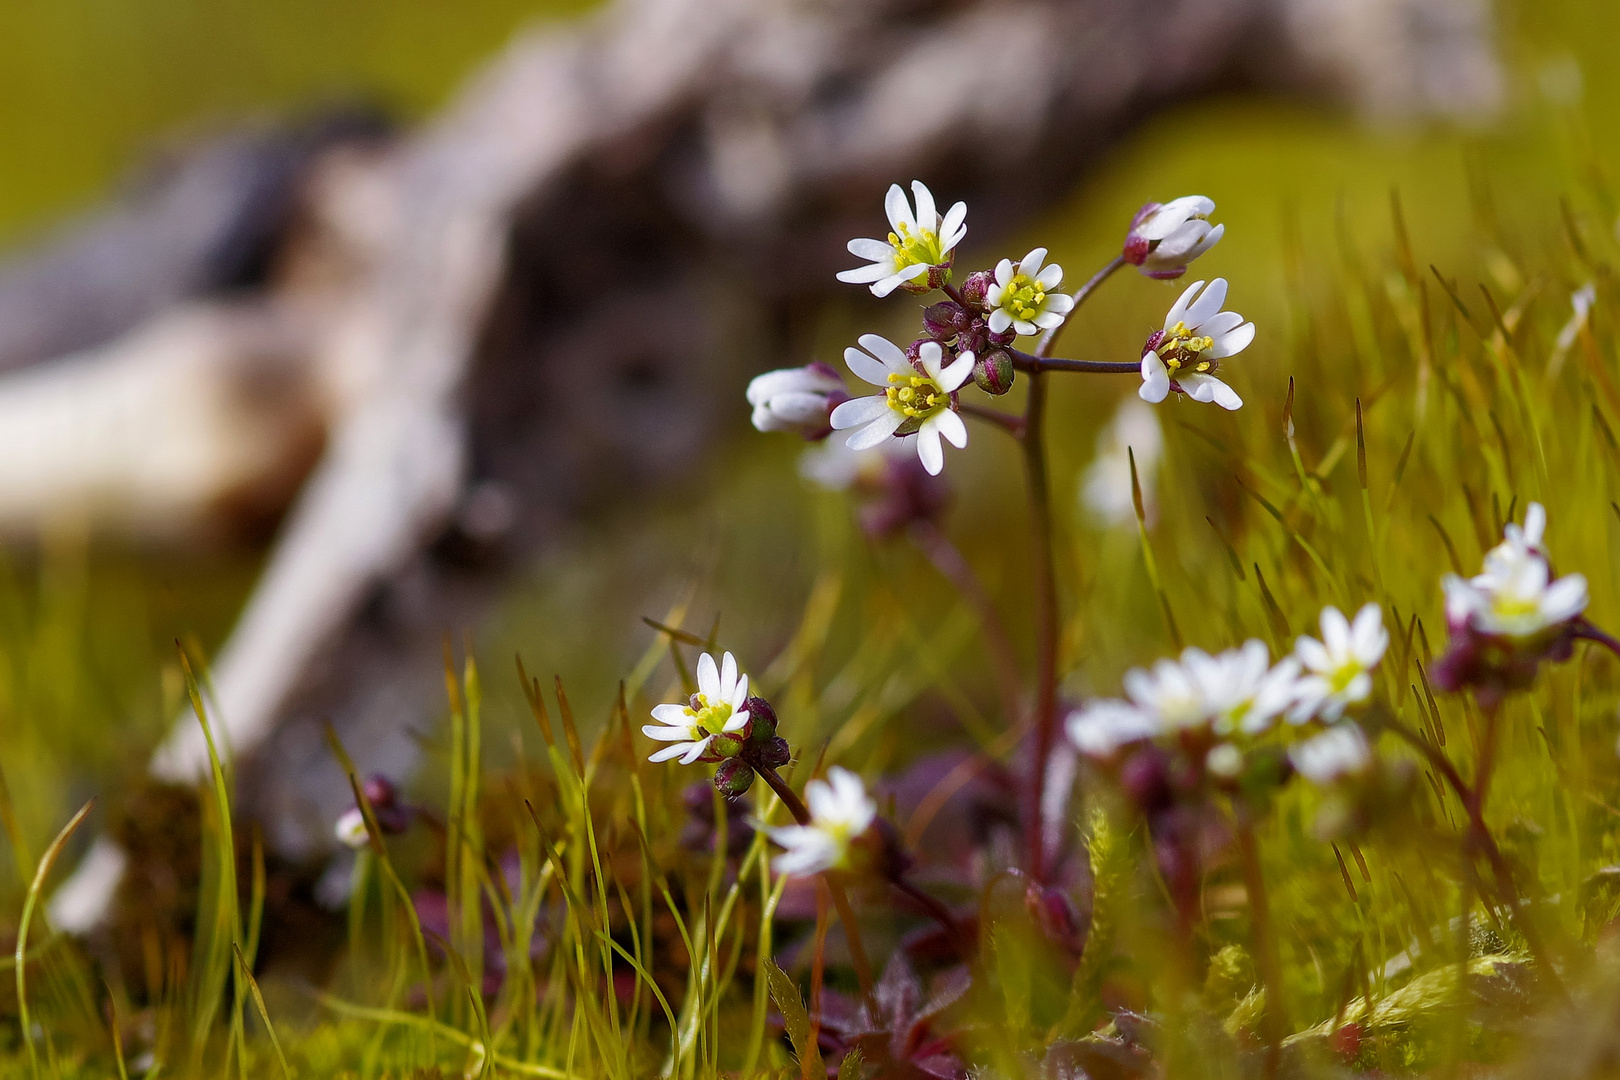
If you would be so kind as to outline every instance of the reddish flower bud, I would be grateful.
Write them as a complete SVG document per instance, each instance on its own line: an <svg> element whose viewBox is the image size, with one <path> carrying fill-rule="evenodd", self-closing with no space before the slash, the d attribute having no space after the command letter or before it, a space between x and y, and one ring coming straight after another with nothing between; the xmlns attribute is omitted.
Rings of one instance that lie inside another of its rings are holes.
<svg viewBox="0 0 1620 1080"><path fill-rule="evenodd" d="M972 273L965 280L958 291L964 300L970 307L983 311L989 289L995 282L994 273L986 270Z"/></svg>
<svg viewBox="0 0 1620 1080"><path fill-rule="evenodd" d="M714 787L729 799L735 799L747 792L754 782L755 774L754 769L745 761L738 757L732 757L721 763L713 779Z"/></svg>
<svg viewBox="0 0 1620 1080"><path fill-rule="evenodd" d="M973 371L973 378L976 385L985 392L997 396L1007 393L1012 387L1015 377L1015 371L1011 357L1004 349L996 349L977 357Z"/></svg>

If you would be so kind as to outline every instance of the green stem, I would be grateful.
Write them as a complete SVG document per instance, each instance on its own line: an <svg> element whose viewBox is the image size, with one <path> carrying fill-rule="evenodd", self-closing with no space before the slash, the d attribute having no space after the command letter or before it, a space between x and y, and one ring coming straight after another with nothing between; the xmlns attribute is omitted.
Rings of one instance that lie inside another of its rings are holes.
<svg viewBox="0 0 1620 1080"><path fill-rule="evenodd" d="M1046 388L1044 375L1031 373L1022 441L1031 509L1037 644L1034 744L1031 760L1032 774L1026 788L1029 793L1025 816L1025 845L1032 879L1044 883L1046 874L1042 811L1048 762L1056 736L1057 669L1060 632L1048 466L1044 437Z"/></svg>
<svg viewBox="0 0 1620 1080"><path fill-rule="evenodd" d="M1252 917L1253 945L1265 995L1264 1007L1261 1018L1261 1033L1267 1048L1263 1075L1269 1080L1277 1075L1282 1044L1287 1030L1280 965L1256 836L1248 813L1241 807L1234 807L1234 819L1245 885Z"/></svg>

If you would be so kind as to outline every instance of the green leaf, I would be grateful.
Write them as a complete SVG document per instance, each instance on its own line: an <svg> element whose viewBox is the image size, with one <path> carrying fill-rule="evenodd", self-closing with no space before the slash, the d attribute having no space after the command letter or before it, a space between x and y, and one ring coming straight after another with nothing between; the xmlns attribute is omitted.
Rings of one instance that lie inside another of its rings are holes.
<svg viewBox="0 0 1620 1080"><path fill-rule="evenodd" d="M810 1019L796 985L771 958L765 958L760 962L765 972L771 997L783 1017L789 1038L801 1063L807 1066L806 1073L818 1075L823 1068L817 1046L811 1036Z"/></svg>

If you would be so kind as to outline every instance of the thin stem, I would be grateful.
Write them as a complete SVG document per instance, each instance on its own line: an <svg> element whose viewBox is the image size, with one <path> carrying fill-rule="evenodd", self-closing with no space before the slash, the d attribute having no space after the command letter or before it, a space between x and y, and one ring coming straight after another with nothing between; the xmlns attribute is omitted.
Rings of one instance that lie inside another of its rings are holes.
<svg viewBox="0 0 1620 1080"><path fill-rule="evenodd" d="M1046 875L1042 809L1048 763L1055 738L1059 616L1054 555L1053 528L1044 428L1046 389L1044 374L1031 373L1022 440L1031 510L1034 551L1034 582L1037 622L1037 671L1035 705L1035 740L1031 762L1032 774L1026 787L1029 793L1025 816L1025 843L1032 879L1044 884Z"/></svg>
<svg viewBox="0 0 1620 1080"><path fill-rule="evenodd" d="M1263 1075L1269 1079L1277 1075L1282 1043L1287 1027L1282 988L1281 969L1272 925L1257 841L1249 815L1242 807L1234 807L1234 820L1244 879L1252 915L1254 947L1265 996L1264 1007L1261 1018L1261 1032L1267 1048Z"/></svg>
<svg viewBox="0 0 1620 1080"><path fill-rule="evenodd" d="M1122 254L1102 267L1072 295L1074 305L1064 322L1046 332L1038 344L1035 355L1045 358L1049 354L1057 339L1072 319L1074 313L1105 280L1126 264Z"/></svg>
<svg viewBox="0 0 1620 1080"><path fill-rule="evenodd" d="M1575 624L1574 637L1578 640L1586 640L1600 645L1616 656L1620 658L1620 641L1606 633L1585 619L1581 619Z"/></svg>
<svg viewBox="0 0 1620 1080"><path fill-rule="evenodd" d="M920 520L909 526L908 537L978 613L981 631L996 674L1002 699L1002 706L1009 725L1016 723L1020 708L1020 677L1017 656L1000 616L990 596L962 553L939 528L931 522Z"/></svg>
<svg viewBox="0 0 1620 1080"><path fill-rule="evenodd" d="M853 911L842 883L830 874L822 874L820 878L825 882L841 921L844 925L853 963L862 993L876 1014L873 993L872 969ZM805 827L811 824L811 815L804 803L774 767L755 765L755 771L762 776L788 809L798 824Z"/></svg>
<svg viewBox="0 0 1620 1080"><path fill-rule="evenodd" d="M973 310L963 296L957 287L948 282L941 284L941 289L951 300L964 309Z"/></svg>
<svg viewBox="0 0 1620 1080"><path fill-rule="evenodd" d="M1038 354L1032 354L1008 348L1015 369L1026 373L1035 374L1050 371L1057 371L1099 374L1125 374L1140 373L1140 363L1127 361L1090 361L1067 359L1050 359Z"/></svg>
<svg viewBox="0 0 1620 1080"><path fill-rule="evenodd" d="M1024 422L1022 418L970 402L959 402L956 409L959 413L999 427L1015 438L1022 436Z"/></svg>

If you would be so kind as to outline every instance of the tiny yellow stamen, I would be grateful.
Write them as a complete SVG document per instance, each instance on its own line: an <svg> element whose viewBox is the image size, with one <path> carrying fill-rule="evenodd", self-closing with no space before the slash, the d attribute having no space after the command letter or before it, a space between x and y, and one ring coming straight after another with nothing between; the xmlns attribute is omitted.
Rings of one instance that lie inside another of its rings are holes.
<svg viewBox="0 0 1620 1080"><path fill-rule="evenodd" d="M891 373L888 377L890 386L886 391L886 397L889 407L910 419L925 418L949 406L949 396L928 376Z"/></svg>

